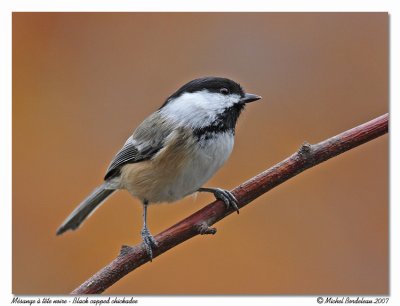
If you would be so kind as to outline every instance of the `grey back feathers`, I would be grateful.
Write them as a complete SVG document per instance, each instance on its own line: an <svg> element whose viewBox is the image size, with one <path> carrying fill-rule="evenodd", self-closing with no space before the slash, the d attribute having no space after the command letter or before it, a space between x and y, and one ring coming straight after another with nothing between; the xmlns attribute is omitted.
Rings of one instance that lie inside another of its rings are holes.
<svg viewBox="0 0 400 306"><path fill-rule="evenodd" d="M151 159L163 146L165 139L173 130L173 126L162 117L159 112L155 112L143 121L134 132L132 136L128 138L128 139L120 151L116 155L110 164L108 168L104 179L107 180L120 174L120 168L125 164L138 162Z"/></svg>

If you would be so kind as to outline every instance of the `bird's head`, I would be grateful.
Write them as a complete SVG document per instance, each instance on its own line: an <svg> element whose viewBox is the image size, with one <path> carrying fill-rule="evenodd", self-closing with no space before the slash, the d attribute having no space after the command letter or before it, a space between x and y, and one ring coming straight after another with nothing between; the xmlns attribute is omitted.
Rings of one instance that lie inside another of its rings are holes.
<svg viewBox="0 0 400 306"><path fill-rule="evenodd" d="M261 99L258 95L246 93L239 84L227 78L215 77L203 77L191 81L185 84L169 97L160 109L160 112L172 119L177 123L197 129L213 125L223 128L230 128L234 129L237 119L246 104Z"/></svg>

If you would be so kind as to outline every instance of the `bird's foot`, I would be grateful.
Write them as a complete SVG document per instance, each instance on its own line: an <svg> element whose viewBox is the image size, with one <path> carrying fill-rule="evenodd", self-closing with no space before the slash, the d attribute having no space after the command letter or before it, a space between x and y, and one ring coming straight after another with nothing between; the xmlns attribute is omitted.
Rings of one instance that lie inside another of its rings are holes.
<svg viewBox="0 0 400 306"><path fill-rule="evenodd" d="M150 261L152 261L153 257L153 247L155 248L158 246L156 241L154 237L152 236L147 227L144 227L141 232L141 236L143 240L143 243L148 254L150 258Z"/></svg>
<svg viewBox="0 0 400 306"><path fill-rule="evenodd" d="M226 205L228 209L232 207L238 214L239 212L238 204L238 200L235 197L230 191L219 188L204 188L204 191L208 191L213 192L213 193L216 198L217 199L222 200Z"/></svg>

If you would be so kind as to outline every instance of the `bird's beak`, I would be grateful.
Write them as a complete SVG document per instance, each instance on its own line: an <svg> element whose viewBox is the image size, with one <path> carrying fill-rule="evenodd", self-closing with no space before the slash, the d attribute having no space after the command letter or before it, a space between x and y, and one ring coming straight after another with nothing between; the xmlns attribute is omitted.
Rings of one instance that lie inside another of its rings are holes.
<svg viewBox="0 0 400 306"><path fill-rule="evenodd" d="M245 93L244 97L239 101L243 103L248 103L256 101L262 98L261 96L255 95L256 94Z"/></svg>

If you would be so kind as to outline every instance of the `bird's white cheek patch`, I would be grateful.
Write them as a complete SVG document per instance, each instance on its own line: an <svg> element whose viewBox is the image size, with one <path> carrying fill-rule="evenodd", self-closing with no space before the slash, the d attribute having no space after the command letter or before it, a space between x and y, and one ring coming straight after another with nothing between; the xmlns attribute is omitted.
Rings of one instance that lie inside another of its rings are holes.
<svg viewBox="0 0 400 306"><path fill-rule="evenodd" d="M177 123L196 128L207 126L211 124L215 121L218 114L222 113L225 109L230 107L239 101L240 97L239 95L231 95L227 96L216 93L211 93L207 91L200 91L202 92L190 93L185 93L165 106L161 111L165 115L173 120Z"/></svg>

